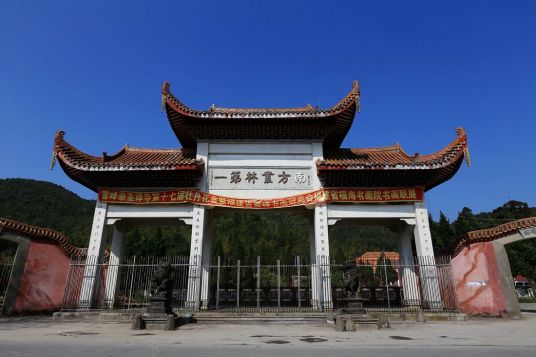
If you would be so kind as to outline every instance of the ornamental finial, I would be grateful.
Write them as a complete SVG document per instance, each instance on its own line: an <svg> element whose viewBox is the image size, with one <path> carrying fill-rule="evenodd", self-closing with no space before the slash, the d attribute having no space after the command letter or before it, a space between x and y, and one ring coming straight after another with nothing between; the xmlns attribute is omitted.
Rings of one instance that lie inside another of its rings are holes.
<svg viewBox="0 0 536 357"><path fill-rule="evenodd" d="M360 89L359 85L359 81L358 80L354 80L353 83L353 88L355 92L359 93L359 89Z"/></svg>
<svg viewBox="0 0 536 357"><path fill-rule="evenodd" d="M50 164L50 169L51 171L54 167L56 162L58 148L57 143L59 140L63 140L64 134L65 136L65 132L66 131L60 130L56 132L54 140L52 156Z"/></svg>
<svg viewBox="0 0 536 357"><path fill-rule="evenodd" d="M170 86L169 82L165 81L163 84L162 89L162 93L168 94L167 93L169 92L169 88Z"/></svg>
<svg viewBox="0 0 536 357"><path fill-rule="evenodd" d="M360 113L360 89L359 82L358 80L354 80L353 85L353 92L356 93L356 100L357 112Z"/></svg>
<svg viewBox="0 0 536 357"><path fill-rule="evenodd" d="M165 102L166 102L169 91L169 84L166 80L163 84L162 89L161 108L161 112L164 112L165 108Z"/></svg>

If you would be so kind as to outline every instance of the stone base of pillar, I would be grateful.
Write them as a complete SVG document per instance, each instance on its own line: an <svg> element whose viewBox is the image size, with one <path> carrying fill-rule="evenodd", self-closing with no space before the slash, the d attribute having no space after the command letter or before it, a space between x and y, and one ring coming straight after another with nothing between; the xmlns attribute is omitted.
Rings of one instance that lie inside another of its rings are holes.
<svg viewBox="0 0 536 357"><path fill-rule="evenodd" d="M402 299L402 304L407 307L409 306L413 306L417 307L421 305L421 301L418 299L404 299L403 301Z"/></svg>
<svg viewBox="0 0 536 357"><path fill-rule="evenodd" d="M441 301L423 301L423 308L427 309L436 310L441 310L443 309L443 305Z"/></svg>
<svg viewBox="0 0 536 357"><path fill-rule="evenodd" d="M333 310L333 305L331 301L324 301L323 306L323 310L325 311L329 311Z"/></svg>
<svg viewBox="0 0 536 357"><path fill-rule="evenodd" d="M319 301L315 299L316 300L311 300L311 305L314 311L315 310L320 310L320 306Z"/></svg>
<svg viewBox="0 0 536 357"><path fill-rule="evenodd" d="M201 305L200 309L203 310L208 310L208 301L206 300L202 300L201 303Z"/></svg>
<svg viewBox="0 0 536 357"><path fill-rule="evenodd" d="M185 308L189 310L198 310L199 306L197 301L186 301L185 304Z"/></svg>

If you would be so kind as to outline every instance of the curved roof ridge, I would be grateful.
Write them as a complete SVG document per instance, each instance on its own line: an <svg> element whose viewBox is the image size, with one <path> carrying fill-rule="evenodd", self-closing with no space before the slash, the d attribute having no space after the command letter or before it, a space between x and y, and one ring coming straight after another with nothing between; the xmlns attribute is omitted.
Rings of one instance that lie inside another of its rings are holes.
<svg viewBox="0 0 536 357"><path fill-rule="evenodd" d="M408 155L406 151L398 143L384 147L362 148L340 149L331 149L327 150L324 160L319 161L320 166L343 166L356 164L351 162L354 158L343 155L349 151L354 155L356 155L355 159L361 157L369 159L371 164L399 165L414 164L434 164L438 161L446 161L446 164L456 161L460 156L464 155L467 144L467 136L465 132L461 127L456 130L458 136L452 142L442 149L434 153L422 156L418 154L412 155ZM385 155L391 154L390 157Z"/></svg>
<svg viewBox="0 0 536 357"><path fill-rule="evenodd" d="M147 148L135 147L127 145L126 150L130 152L173 152L177 153L186 152L195 152L195 151L183 148Z"/></svg>
<svg viewBox="0 0 536 357"><path fill-rule="evenodd" d="M348 149L352 151L358 153L365 151L370 152L380 152L391 151L395 151L399 150L405 153L405 152L398 142L396 143L391 145L382 147L377 147L357 148L350 148Z"/></svg>
<svg viewBox="0 0 536 357"><path fill-rule="evenodd" d="M65 134L65 130L60 130L55 133L54 143L53 154L57 155L61 155L66 150L74 152L77 155L85 159L90 160L99 160L102 162L103 158L101 157L90 155L78 149L72 145L64 139Z"/></svg>
<svg viewBox="0 0 536 357"><path fill-rule="evenodd" d="M61 131L56 134L54 142L54 149L51 167L52 169L57 158L62 168L69 177L94 191L101 187L175 187L179 186L190 187L201 177L204 170L204 161L196 159L196 151L192 149L155 149L133 148L126 145L116 153L109 156L105 153L100 157L89 155L77 149L64 139L65 132Z"/></svg>
<svg viewBox="0 0 536 357"><path fill-rule="evenodd" d="M177 154L182 157L184 153L185 154L191 155L195 154L195 150L181 148L159 149L153 149L132 147L127 144L113 155L107 155L105 151L101 157L90 155L78 149L64 139L65 131L58 131L56 134L54 144L54 153L60 157L60 159L70 165L75 165L74 161L83 162L94 165L111 164L130 153L142 153L151 154L149 153ZM195 157L183 157L186 162L183 164L192 165L201 165L204 161L195 159ZM148 162L139 161L134 164L144 164Z"/></svg>
<svg viewBox="0 0 536 357"><path fill-rule="evenodd" d="M86 256L86 249L79 248L70 243L68 237L62 233L49 228L38 227L3 217L0 217L0 232L9 232L26 236L33 238L45 239L53 241L56 245L60 246L65 253L70 256Z"/></svg>
<svg viewBox="0 0 536 357"><path fill-rule="evenodd" d="M202 110L194 109L186 105L174 96L169 89L170 86L168 82L164 82L162 89L163 103L166 103L179 112L188 115L198 116L224 114L230 115L235 114L245 115L250 114L260 114L268 112L274 113L299 114L309 114L313 115L326 114L335 114L342 111L351 105L355 101L359 101L360 90L358 81L354 81L350 92L333 106L323 109L308 104L304 107L284 108L236 108L218 107L213 105L207 110Z"/></svg>
<svg viewBox="0 0 536 357"><path fill-rule="evenodd" d="M461 240L453 251L453 256L457 255L467 246L474 243L486 242L495 240L509 235L520 229L536 227L536 217L527 217L502 224L494 227L472 231L465 233Z"/></svg>
<svg viewBox="0 0 536 357"><path fill-rule="evenodd" d="M107 162L112 161L120 157L125 154L125 153L129 148L128 144L125 144L119 151L114 154L110 155L107 154L107 152L103 152L102 154L102 158L103 162Z"/></svg>
<svg viewBox="0 0 536 357"><path fill-rule="evenodd" d="M305 113L318 111L318 107L314 107L310 104L305 105L307 106L301 107L293 107L271 108L249 108L227 107L221 107L213 105L207 110L210 112L228 112L230 113L239 111L250 112L280 112L278 111L285 112L301 112Z"/></svg>
<svg viewBox="0 0 536 357"><path fill-rule="evenodd" d="M436 159L442 156L446 153L457 147L458 145L462 145L465 149L467 146L467 135L465 131L462 127L458 127L456 130L457 137L450 143L442 149L434 153L421 156L417 154L416 158L420 161L427 161ZM457 155L462 155L464 150L460 150Z"/></svg>

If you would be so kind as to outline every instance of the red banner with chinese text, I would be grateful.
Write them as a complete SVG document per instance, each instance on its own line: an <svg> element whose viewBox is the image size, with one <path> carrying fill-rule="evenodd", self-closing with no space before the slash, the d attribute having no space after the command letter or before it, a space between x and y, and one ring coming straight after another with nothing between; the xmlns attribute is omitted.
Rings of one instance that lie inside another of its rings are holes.
<svg viewBox="0 0 536 357"><path fill-rule="evenodd" d="M112 189L100 189L98 193L99 201L106 203L121 204L162 204L185 203L234 208L265 209L282 208L314 204L324 202L372 203L413 202L423 200L423 188L417 188L350 189L325 188L297 195L272 199L254 199L234 198L206 193L193 189L181 189L165 191L143 192L124 191Z"/></svg>

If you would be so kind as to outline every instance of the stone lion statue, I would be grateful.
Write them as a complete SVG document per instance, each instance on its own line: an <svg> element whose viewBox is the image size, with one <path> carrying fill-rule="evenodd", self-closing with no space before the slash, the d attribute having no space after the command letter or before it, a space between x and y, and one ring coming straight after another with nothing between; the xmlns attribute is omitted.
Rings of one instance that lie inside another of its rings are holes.
<svg viewBox="0 0 536 357"><path fill-rule="evenodd" d="M172 268L170 262L161 262L151 278L151 283L150 290L151 296L156 297L166 297L172 293L171 288L172 283L171 278L171 274Z"/></svg>
<svg viewBox="0 0 536 357"><path fill-rule="evenodd" d="M348 260L343 263L343 286L346 297L359 297L360 285L358 273L357 266L356 262L352 260Z"/></svg>

